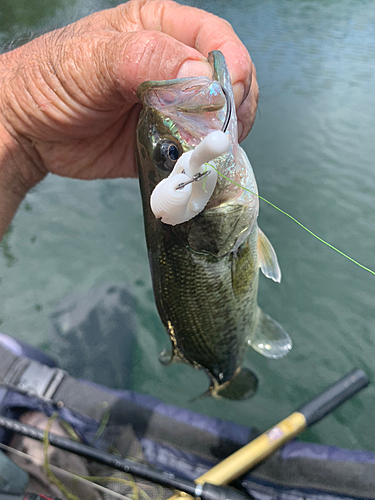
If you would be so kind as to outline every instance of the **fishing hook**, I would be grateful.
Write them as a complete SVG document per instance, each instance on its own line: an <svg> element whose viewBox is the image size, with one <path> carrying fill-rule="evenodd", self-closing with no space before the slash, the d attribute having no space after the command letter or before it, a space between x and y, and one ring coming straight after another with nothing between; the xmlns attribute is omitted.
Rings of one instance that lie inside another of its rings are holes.
<svg viewBox="0 0 375 500"><path fill-rule="evenodd" d="M205 178L211 173L210 170L207 170L207 171L203 173L199 172L192 176L191 179L185 182L179 184L175 189L178 190L183 188L187 185L194 182L201 180Z"/></svg>
<svg viewBox="0 0 375 500"><path fill-rule="evenodd" d="M227 130L231 116L232 109L231 102L229 95L225 88L222 85L221 88L225 97L227 106L225 119L221 130L225 133Z"/></svg>

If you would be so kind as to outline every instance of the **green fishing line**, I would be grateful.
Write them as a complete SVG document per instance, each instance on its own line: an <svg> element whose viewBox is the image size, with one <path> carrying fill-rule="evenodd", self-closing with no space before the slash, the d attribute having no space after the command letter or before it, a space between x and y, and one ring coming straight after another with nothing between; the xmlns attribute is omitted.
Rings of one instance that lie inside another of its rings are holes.
<svg viewBox="0 0 375 500"><path fill-rule="evenodd" d="M374 271L358 262L340 250L321 238L305 226L290 214L284 211L266 199L243 186L230 179L220 172L218 171L216 167L211 164L207 164L210 166L217 172L217 174L239 187L244 190L254 195L288 217L310 234L321 242L358 266L363 269L374 275L375 275Z"/></svg>

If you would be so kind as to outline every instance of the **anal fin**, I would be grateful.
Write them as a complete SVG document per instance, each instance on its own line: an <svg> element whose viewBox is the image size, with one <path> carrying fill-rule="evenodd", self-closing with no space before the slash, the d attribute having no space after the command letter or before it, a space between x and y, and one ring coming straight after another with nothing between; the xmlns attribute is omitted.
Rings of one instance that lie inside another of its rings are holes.
<svg viewBox="0 0 375 500"><path fill-rule="evenodd" d="M292 348L292 341L289 335L285 331L282 326L265 313L258 307L258 320L255 332L248 342L253 349L266 357L276 359L285 356Z"/></svg>

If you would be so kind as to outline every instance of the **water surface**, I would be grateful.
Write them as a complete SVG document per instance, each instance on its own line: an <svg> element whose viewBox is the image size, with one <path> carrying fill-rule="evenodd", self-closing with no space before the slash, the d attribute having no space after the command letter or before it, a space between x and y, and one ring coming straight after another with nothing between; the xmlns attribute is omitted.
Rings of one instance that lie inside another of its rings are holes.
<svg viewBox="0 0 375 500"><path fill-rule="evenodd" d="M355 367L363 368L373 379L375 372L374 277L325 247L284 216L262 202L259 223L276 248L283 274L282 284L278 285L261 277L259 301L263 309L284 325L294 340L294 348L287 358L279 361L266 360L250 351L246 362L260 377L259 393L252 400L239 403L202 399L190 404L190 399L207 388L206 376L186 366L160 367L156 356L169 342L155 309L147 260L139 191L136 180L82 182L50 176L28 195L0 249L0 330L50 351L50 314L65 296L103 283L126 282L131 286L136 299L137 341L134 389L157 396L168 402L264 429L288 414L305 401ZM243 144L253 165L261 194L296 217L316 233L369 267L375 268L375 140L375 4L371 1L295 1L205 0L194 4L227 19L247 46L257 67L260 95L259 113L253 131ZM48 0L2 0L0 7L0 41L4 46L31 38L35 33L63 25L91 12L116 5L111 1ZM369 388L302 437L319 442L375 451L375 432L372 425L375 406L375 389Z"/></svg>

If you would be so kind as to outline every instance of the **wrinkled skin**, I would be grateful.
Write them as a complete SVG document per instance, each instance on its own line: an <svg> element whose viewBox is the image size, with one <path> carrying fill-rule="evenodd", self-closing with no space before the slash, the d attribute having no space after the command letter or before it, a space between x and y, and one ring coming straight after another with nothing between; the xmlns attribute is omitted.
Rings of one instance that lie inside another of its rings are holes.
<svg viewBox="0 0 375 500"><path fill-rule="evenodd" d="M132 0L114 8L97 12L70 25L43 35L15 49L0 55L0 240L6 230L22 199L29 190L49 173L80 179L135 177L137 173L134 151L136 125L141 107L136 94L137 87L145 80L159 80L198 75L211 76L211 69L206 59L209 50L220 49L225 54L235 89L235 100L241 122L242 138L249 132L255 117L258 92L254 68L247 50L226 21L205 11L166 0Z"/></svg>

